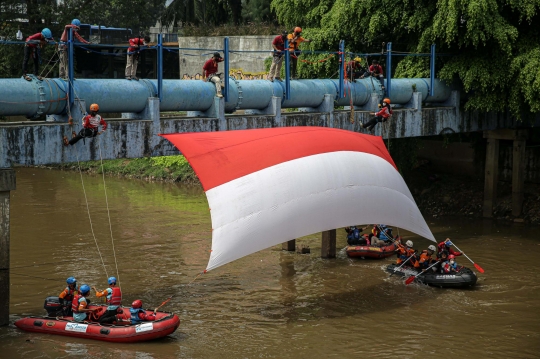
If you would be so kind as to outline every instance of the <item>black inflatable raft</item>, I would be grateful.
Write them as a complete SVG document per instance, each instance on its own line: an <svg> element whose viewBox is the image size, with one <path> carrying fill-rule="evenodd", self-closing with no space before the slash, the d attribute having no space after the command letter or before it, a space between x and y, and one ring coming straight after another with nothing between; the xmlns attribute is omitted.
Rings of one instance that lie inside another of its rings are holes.
<svg viewBox="0 0 540 359"><path fill-rule="evenodd" d="M418 276L415 281L432 286L441 287L452 287L456 288L465 287L470 287L475 285L477 281L477 276L470 268L462 267L459 272L448 274L440 273L440 271L434 271L430 269L426 272ZM387 272L404 277L408 277L420 273L420 271L414 268L408 267L403 267L398 270L399 265L393 264L389 264L386 269Z"/></svg>

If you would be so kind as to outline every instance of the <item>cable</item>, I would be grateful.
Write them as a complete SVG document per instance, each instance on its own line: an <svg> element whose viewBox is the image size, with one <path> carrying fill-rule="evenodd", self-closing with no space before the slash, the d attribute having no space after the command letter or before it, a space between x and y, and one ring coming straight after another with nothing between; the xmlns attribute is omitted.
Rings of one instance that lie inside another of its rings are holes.
<svg viewBox="0 0 540 359"><path fill-rule="evenodd" d="M10 272L10 274L15 275L23 276L27 277L40 279L54 281L59 281L56 279L46 278L37 276L33 276L25 274L16 273Z"/></svg>

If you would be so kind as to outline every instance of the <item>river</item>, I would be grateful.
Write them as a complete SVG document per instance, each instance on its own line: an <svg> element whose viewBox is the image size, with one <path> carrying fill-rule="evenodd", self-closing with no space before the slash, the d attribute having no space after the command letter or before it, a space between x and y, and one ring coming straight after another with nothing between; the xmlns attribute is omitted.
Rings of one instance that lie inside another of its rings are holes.
<svg viewBox="0 0 540 359"><path fill-rule="evenodd" d="M437 239L448 237L485 269L474 289L439 289L416 284L407 286L396 276L390 278L383 268L394 260L350 260L343 250L346 244L345 231L338 230L338 254L336 259L320 259L320 233L299 239L297 243L311 246L311 254L287 253L275 247L253 254L204 274L188 285L206 266L211 245L211 221L206 197L200 188L113 178L106 178L107 199L101 176L84 176L84 192L79 173L40 169L18 168L17 173L17 190L11 193L11 322L23 316L44 314L43 305L45 297L61 293L67 276L75 276L79 282L105 288L107 275L118 275L126 306L135 299L142 299L146 307L156 307L171 295L175 296L163 309L177 313L182 321L178 330L167 338L141 344L117 344L22 332L12 325L0 328L1 358L194 358L408 358L431 357L480 358L540 358L540 273L537 269L540 250L537 227L499 225L490 221L462 218L426 218ZM403 237L413 240L417 249L426 249L429 241L402 230ZM86 211L85 191L88 198L92 228ZM464 257L459 257L459 264L473 267ZM107 215L108 200L111 224Z"/></svg>

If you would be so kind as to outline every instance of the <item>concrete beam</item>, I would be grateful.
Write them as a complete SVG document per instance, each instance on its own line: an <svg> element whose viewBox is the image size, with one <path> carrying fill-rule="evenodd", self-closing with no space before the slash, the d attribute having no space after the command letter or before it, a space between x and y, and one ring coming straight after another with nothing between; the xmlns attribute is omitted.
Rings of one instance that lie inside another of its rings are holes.
<svg viewBox="0 0 540 359"><path fill-rule="evenodd" d="M522 212L523 201L524 193L524 183L525 161L525 156L526 140L514 140L513 143L513 156L512 179L512 216L520 216Z"/></svg>
<svg viewBox="0 0 540 359"><path fill-rule="evenodd" d="M9 275L10 259L10 191L16 189L16 179L14 170L10 169L0 169L0 326L9 324L10 287Z"/></svg>
<svg viewBox="0 0 540 359"><path fill-rule="evenodd" d="M499 139L488 138L487 149L486 153L485 176L484 198L483 209L483 217L488 218L492 217L493 212L493 208L497 193L498 173L499 144Z"/></svg>
<svg viewBox="0 0 540 359"><path fill-rule="evenodd" d="M295 251L296 247L296 244L295 239L292 239L292 240L282 243L282 250L291 251Z"/></svg>
<svg viewBox="0 0 540 359"><path fill-rule="evenodd" d="M485 138L491 138L501 140L526 140L528 135L528 130L500 129L496 130L490 130L484 131L483 136Z"/></svg>
<svg viewBox="0 0 540 359"><path fill-rule="evenodd" d="M331 229L333 230L323 231L322 233L321 256L323 258L335 258L336 256L336 229Z"/></svg>

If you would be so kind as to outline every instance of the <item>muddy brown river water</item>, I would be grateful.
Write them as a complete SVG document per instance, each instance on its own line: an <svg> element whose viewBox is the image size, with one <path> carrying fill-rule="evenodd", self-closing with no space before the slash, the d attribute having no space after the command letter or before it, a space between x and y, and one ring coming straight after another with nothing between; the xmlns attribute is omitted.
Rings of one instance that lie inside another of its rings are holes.
<svg viewBox="0 0 540 359"><path fill-rule="evenodd" d="M151 342L135 344L117 344L22 332L12 325L0 328L0 358L221 358L475 358L540 358L540 241L537 227L499 225L490 221L460 218L426 219L437 238L451 237L460 248L485 269L474 289L439 289L416 284L405 286L402 279L390 276L382 269L393 260L349 260L343 249L346 244L345 231L338 230L338 257L328 261L320 258L320 233L301 238L297 243L311 246L311 255L284 252L278 246L253 254L207 273L188 285L207 265L211 241L211 222L206 197L200 188L106 178L108 199L119 277L126 305L139 297L147 307L155 307L172 295L176 295L163 309L177 313L182 321L179 329L171 336ZM84 176L93 228L106 267L101 262L91 230L79 173L17 168L17 190L11 194L11 322L24 316L44 314L43 303L46 296L59 294L68 276L75 276L79 282L105 288L107 275L117 274L101 176ZM414 241L416 249L424 249L429 241L402 231L403 236ZM459 257L459 264L473 267L465 258Z"/></svg>

